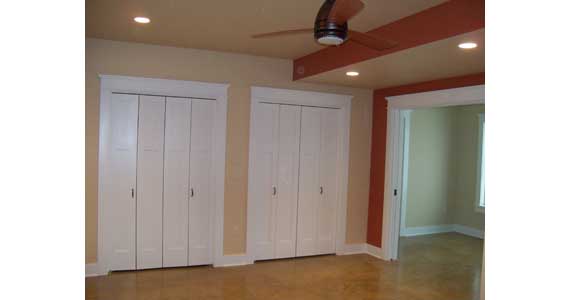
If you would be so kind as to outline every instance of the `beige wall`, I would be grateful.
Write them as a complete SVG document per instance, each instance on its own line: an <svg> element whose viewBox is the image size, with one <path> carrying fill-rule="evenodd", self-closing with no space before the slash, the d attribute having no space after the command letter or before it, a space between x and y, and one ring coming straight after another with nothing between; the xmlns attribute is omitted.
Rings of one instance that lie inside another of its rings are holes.
<svg viewBox="0 0 570 300"><path fill-rule="evenodd" d="M458 224L484 231L484 214L475 211L475 203L477 183L478 143L478 115L484 112L484 105L470 105L444 108L422 109L412 111L410 125L410 138L408 180L408 195L406 213L406 227L432 226L450 224Z"/></svg>
<svg viewBox="0 0 570 300"><path fill-rule="evenodd" d="M178 48L92 39L86 39L86 94L85 98L86 156L86 262L91 263L97 261L97 166L99 115L99 83L98 74L108 74L225 83L229 83L225 193L224 234L224 254L237 254L245 252L246 238L246 212L249 129L250 87L254 85L272 87L347 94L353 95L350 136L349 176L346 243L363 243L366 239L366 231L370 162L370 147L372 91L368 90L312 84L291 81L292 71L292 61L286 60L210 51Z"/></svg>

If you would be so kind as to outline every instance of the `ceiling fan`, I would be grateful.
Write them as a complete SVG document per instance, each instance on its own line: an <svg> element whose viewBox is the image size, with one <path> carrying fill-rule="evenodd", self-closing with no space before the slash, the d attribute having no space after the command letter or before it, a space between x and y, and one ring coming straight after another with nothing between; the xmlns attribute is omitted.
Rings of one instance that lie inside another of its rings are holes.
<svg viewBox="0 0 570 300"><path fill-rule="evenodd" d="M315 22L314 28L309 28L289 30L258 34L251 36L254 38L267 38L285 35L308 33L312 32L317 43L327 46L338 46L349 40L373 49L381 51L394 47L398 44L393 41L384 40L372 35L348 29L347 22L359 13L364 7L364 3L359 0L325 0L318 12Z"/></svg>

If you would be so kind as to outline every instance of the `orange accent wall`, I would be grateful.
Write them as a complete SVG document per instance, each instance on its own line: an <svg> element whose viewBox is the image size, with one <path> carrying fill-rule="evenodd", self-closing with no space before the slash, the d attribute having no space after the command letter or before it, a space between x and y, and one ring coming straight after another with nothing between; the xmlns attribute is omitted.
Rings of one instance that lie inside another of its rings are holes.
<svg viewBox="0 0 570 300"><path fill-rule="evenodd" d="M367 238L367 243L381 248L383 205L383 199L385 175L386 136L387 132L387 101L384 95L375 91L373 103L373 123L372 130L371 153L370 185L368 211Z"/></svg>
<svg viewBox="0 0 570 300"><path fill-rule="evenodd" d="M384 195L385 168L387 125L387 120L388 104L385 97L424 92L469 86L480 85L485 83L485 74L482 73L463 76L436 80L394 87L375 90L374 92L372 137L371 158L370 183L367 232L367 243L378 247L382 247L382 235L383 217Z"/></svg>
<svg viewBox="0 0 570 300"><path fill-rule="evenodd" d="M350 41L340 47L328 47L295 60L293 70L293 80L297 80L314 75L399 51L483 28L485 21L485 0L451 0L417 13L372 30L367 32L375 35L398 42L398 46L382 51L374 50Z"/></svg>

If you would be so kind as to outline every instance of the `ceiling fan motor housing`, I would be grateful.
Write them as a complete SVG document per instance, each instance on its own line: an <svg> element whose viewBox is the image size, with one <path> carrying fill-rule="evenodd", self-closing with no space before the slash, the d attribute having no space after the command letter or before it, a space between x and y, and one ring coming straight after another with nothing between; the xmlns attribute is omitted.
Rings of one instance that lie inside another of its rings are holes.
<svg viewBox="0 0 570 300"><path fill-rule="evenodd" d="M329 15L332 7L333 7L335 0L326 0L321 7L318 13L315 21L314 36L316 41L321 44L328 45L339 45L343 43L347 39L348 35L348 27L346 22L343 24L337 24L333 22L328 21Z"/></svg>

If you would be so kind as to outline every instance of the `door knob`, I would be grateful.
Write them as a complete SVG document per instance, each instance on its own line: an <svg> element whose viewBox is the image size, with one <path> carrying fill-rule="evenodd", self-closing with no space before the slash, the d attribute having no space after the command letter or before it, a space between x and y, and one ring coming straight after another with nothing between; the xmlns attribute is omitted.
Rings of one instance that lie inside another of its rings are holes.
<svg viewBox="0 0 570 300"><path fill-rule="evenodd" d="M275 186L272 187L273 191L273 195L274 197L277 193L277 190Z"/></svg>

